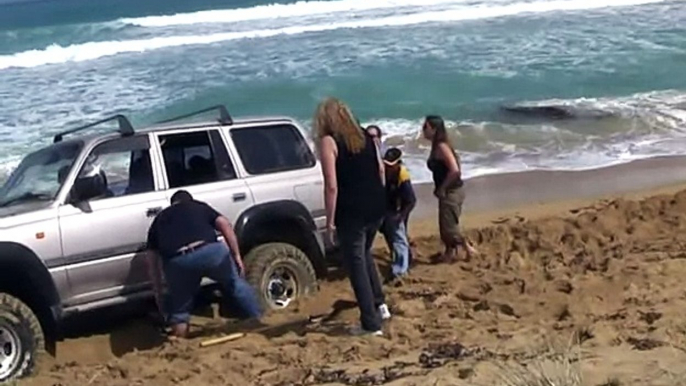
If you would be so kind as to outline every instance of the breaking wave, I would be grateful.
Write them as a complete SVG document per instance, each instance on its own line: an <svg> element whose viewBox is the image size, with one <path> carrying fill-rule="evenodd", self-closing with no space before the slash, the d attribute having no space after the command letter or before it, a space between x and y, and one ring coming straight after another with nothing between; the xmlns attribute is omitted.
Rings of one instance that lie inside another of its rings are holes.
<svg viewBox="0 0 686 386"><path fill-rule="evenodd" d="M274 12L257 12L255 7L244 10L212 11L207 12L237 12L225 17L246 21L245 17L265 18L286 17L289 13L294 15L326 9L333 13L353 12L346 16L337 16L328 22L315 24L295 25L290 27L192 35L162 36L142 39L95 41L67 46L51 45L44 49L25 51L9 55L0 55L0 70L16 67L34 67L43 65L85 61L125 53L139 53L166 48L193 45L204 45L234 40L267 38L285 35L295 35L343 29L396 27L428 23L461 21L560 11L586 10L602 8L657 3L666 0L569 0L539 1L492 5L493 4L467 5L460 1L444 2L454 6L425 12L418 8L412 13L389 16L371 16L361 19L357 19L354 6L363 6L363 3L356 0L344 0L331 2L303 2L287 5L271 5L278 10ZM154 24L174 23L183 24L183 20L204 23L201 18L190 16L194 14L153 17L170 19L155 19L145 18L139 19L134 23L145 24L145 19ZM366 9L375 8L374 2L367 2ZM387 1L380 4L388 7L393 2ZM429 0L436 4L441 4L442 0ZM400 4L411 4L411 0ZM215 17L208 17L211 23ZM345 21L333 22L341 19Z"/></svg>
<svg viewBox="0 0 686 386"><path fill-rule="evenodd" d="M586 119L517 124L501 121L472 121L448 120L451 137L462 157L466 177L530 170L584 170L614 165L652 157L684 154L683 150L686 145L686 93L678 90L666 90L614 98L587 98L522 102L513 105L524 107L560 106L583 115L584 111L603 112L603 117L590 122ZM384 133L384 144L401 148L405 154L404 158L416 181L425 182L431 180L425 164L430 145L421 137L421 120L378 118L365 121L363 125L378 124ZM14 158L0 164L0 181L4 179L18 163L18 159Z"/></svg>
<svg viewBox="0 0 686 386"><path fill-rule="evenodd" d="M447 121L453 141L462 155L466 177L472 177L480 175L530 170L583 170L609 166L657 156L681 155L686 144L686 93L674 90L668 90L615 98L584 98L564 100L550 100L519 103L515 106L532 107L561 106L580 115L580 119L522 124L507 123L502 121ZM430 177L423 164L429 149L429 144L421 138L421 120L381 119L369 121L380 126L385 135L385 146L399 146L405 153L410 167L420 180L427 181ZM585 119L590 113L601 114L592 121Z"/></svg>

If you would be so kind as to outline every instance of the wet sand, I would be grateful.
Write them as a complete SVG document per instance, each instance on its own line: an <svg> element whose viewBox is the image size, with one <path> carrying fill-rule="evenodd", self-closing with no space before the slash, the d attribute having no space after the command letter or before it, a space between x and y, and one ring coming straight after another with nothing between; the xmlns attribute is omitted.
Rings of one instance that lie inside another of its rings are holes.
<svg viewBox="0 0 686 386"><path fill-rule="evenodd" d="M484 176L469 179L465 185L467 200L464 210L467 215L477 214L491 216L500 212L523 208L530 209L548 204L560 205L581 204L588 200L631 193L646 193L650 194L653 190L679 184L686 181L686 157L660 157L604 168L581 171L533 171ZM412 217L422 220L436 216L436 208L432 184L424 184L416 187L419 200L417 206Z"/></svg>
<svg viewBox="0 0 686 386"><path fill-rule="evenodd" d="M435 202L429 186L417 186L420 202L411 223L417 261L408 279L385 286L394 317L385 326L386 338L352 338L345 333L345 327L356 321L357 314L348 282L334 269L318 294L288 311L267 316L267 327L232 342L200 349L199 341L248 328L203 315L194 319L202 336L189 341L164 343L146 318L106 316L109 322L97 329L74 335L58 345L58 358L45 364L40 376L20 382L24 385L313 385L317 384L358 385L507 385L500 380L526 376L523 365L567 379L562 385L678 385L686 382L686 372L682 365L686 359L686 292L681 285L686 270L686 165L683 158L664 158L584 172L533 172L469 179L463 222L467 234L482 253L476 258L451 264L436 262L435 255L442 249L435 230ZM376 251L382 275L388 271L388 253L381 245ZM307 323L307 315L325 313L330 316L320 323Z"/></svg>

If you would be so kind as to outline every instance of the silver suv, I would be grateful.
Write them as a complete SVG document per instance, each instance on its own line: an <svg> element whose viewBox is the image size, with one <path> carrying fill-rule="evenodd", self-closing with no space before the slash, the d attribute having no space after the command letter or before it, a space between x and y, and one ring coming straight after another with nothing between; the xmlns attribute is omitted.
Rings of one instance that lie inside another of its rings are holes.
<svg viewBox="0 0 686 386"><path fill-rule="evenodd" d="M168 205L170 196L179 188L187 189L197 199L207 202L232 220L245 258L247 279L258 289L265 306L272 309L285 308L294 299L317 291L317 276L326 272L326 249L322 235L325 225L321 170L304 130L291 118L262 118L233 120L222 105L167 120L143 130L134 130L126 116L118 115L55 135L53 144L27 155L0 189L0 382L26 375L32 371L38 358L60 338L61 321L67 315L153 296L147 276L143 253L148 228L155 215ZM179 122L214 111L218 111L219 119L197 123ZM116 123L116 130L68 138L76 133Z"/></svg>

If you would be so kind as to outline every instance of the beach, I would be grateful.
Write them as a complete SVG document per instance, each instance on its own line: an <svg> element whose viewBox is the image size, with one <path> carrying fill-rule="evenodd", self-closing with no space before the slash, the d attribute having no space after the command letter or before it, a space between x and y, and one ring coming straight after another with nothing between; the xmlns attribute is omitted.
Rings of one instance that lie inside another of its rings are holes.
<svg viewBox="0 0 686 386"><path fill-rule="evenodd" d="M466 185L467 202L464 207L464 212L468 216L464 222L469 226L486 226L494 218L525 212L531 218L561 213L574 207L583 207L590 201L615 197L619 194L635 199L658 193L673 186L680 187L681 182L686 181L686 157L676 156L640 160L614 166L579 171L541 170L511 173L471 178ZM424 230L435 231L435 227L428 227L424 220L437 217L437 208L431 184L421 184L416 190L420 198L412 216L420 222L412 230L421 234Z"/></svg>
<svg viewBox="0 0 686 386"><path fill-rule="evenodd" d="M384 132L387 145L402 147L415 178L429 181L424 164L429 145L419 137L423 119L429 113L443 116L469 177L539 169L572 171L661 156L685 155L686 91L686 4L679 0L378 0L373 2L360 0L198 0L191 2L176 0L102 0L96 4L87 0L2 0L0 8L0 182L6 178L24 155L48 144L56 133L119 113L125 114L137 130L159 121L223 103L232 116L289 115L309 130L315 106L326 96L335 96L348 103L363 125L377 124Z"/></svg>
<svg viewBox="0 0 686 386"><path fill-rule="evenodd" d="M681 284L686 273L686 168L683 158L654 159L584 172L526 172L469 179L463 224L467 234L481 252L477 258L452 264L434 262L435 255L441 251L435 223L435 203L430 186L416 186L420 203L413 215L411 227L417 262L406 280L386 285L387 300L394 315L385 327L386 337L354 338L345 333L345 327L356 322L358 314L348 282L334 268L316 295L283 312L271 314L264 321L267 327L230 342L208 347L199 347L202 340L249 329L243 325L214 318L208 310L199 310L193 321L200 336L188 341L164 343L150 323L143 318L118 316L94 329L75 332L57 346L57 358L43 363L41 375L21 381L19 385L316 385L534 385L525 379L536 372L563 379L554 385L682 385L686 378L682 365L686 359L686 329L683 325L686 295ZM388 254L381 241L375 250L382 275L388 271ZM328 317L317 323L308 322L306 316L325 313Z"/></svg>
<svg viewBox="0 0 686 386"><path fill-rule="evenodd" d="M350 286L342 270L332 267L317 294L281 312L268 314L261 328L218 317L212 305L200 305L192 321L199 336L184 342L166 342L145 308L135 304L76 315L66 322L65 336L34 378L19 381L20 385L385 385L543 385L516 380L538 370L566 378L554 385L686 385L684 314L686 294L680 287L686 270L686 47L686 1L676 0L197 0L0 0L0 182L5 182L25 156L51 144L56 134L117 114L125 115L137 131L173 117L223 104L232 117L290 116L308 139L316 138L311 119L320 100L331 95L347 102L362 126L379 125L385 147L399 147L416 186L419 201L409 223L416 264L406 280L385 285L393 317L385 327L385 338L351 338L344 330L359 318ZM438 263L434 257L442 250L437 228L437 206L426 161L431 147L421 129L427 113L441 115L464 170L466 197L461 224L481 254L469 261ZM373 249L383 276L389 275L389 252L380 236ZM240 331L247 336L210 347L200 347L200 342ZM240 149L228 146L233 165L246 164ZM82 133L105 132L114 128L104 125ZM45 181L57 181L49 172Z"/></svg>

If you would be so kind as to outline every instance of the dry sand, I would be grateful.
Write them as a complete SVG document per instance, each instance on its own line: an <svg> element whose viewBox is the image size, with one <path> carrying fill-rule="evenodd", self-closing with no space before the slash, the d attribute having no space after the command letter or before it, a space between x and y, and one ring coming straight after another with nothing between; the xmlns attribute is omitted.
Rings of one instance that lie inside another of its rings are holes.
<svg viewBox="0 0 686 386"><path fill-rule="evenodd" d="M228 325L206 317L196 317L196 322L205 326L202 337L183 342L161 343L158 333L143 319L121 318L89 336L77 335L59 344L57 359L45 364L40 376L20 382L24 385L310 385L327 383L349 385L508 385L500 377L513 381L524 365L568 379L562 383L528 383L546 385L686 385L686 288L681 286L686 276L686 185L663 186L685 178L681 159L670 171L671 180L647 166L635 173L653 174L654 179L635 177L614 186L608 179L625 178L622 167L578 174L528 173L471 181L464 224L482 256L453 264L435 263L433 257L441 248L432 217L434 202L427 187L419 187L421 202L412 225L417 261L408 279L385 287L394 318L385 325L386 338L355 338L345 335L344 328L358 319L348 282L337 271L323 284L320 293L290 311L268 316L265 323L275 326L222 345L200 348L200 340L240 330L241 325ZM334 310L330 318L316 325L304 322L306 315ZM387 271L388 255L384 248L377 249L380 269Z"/></svg>

